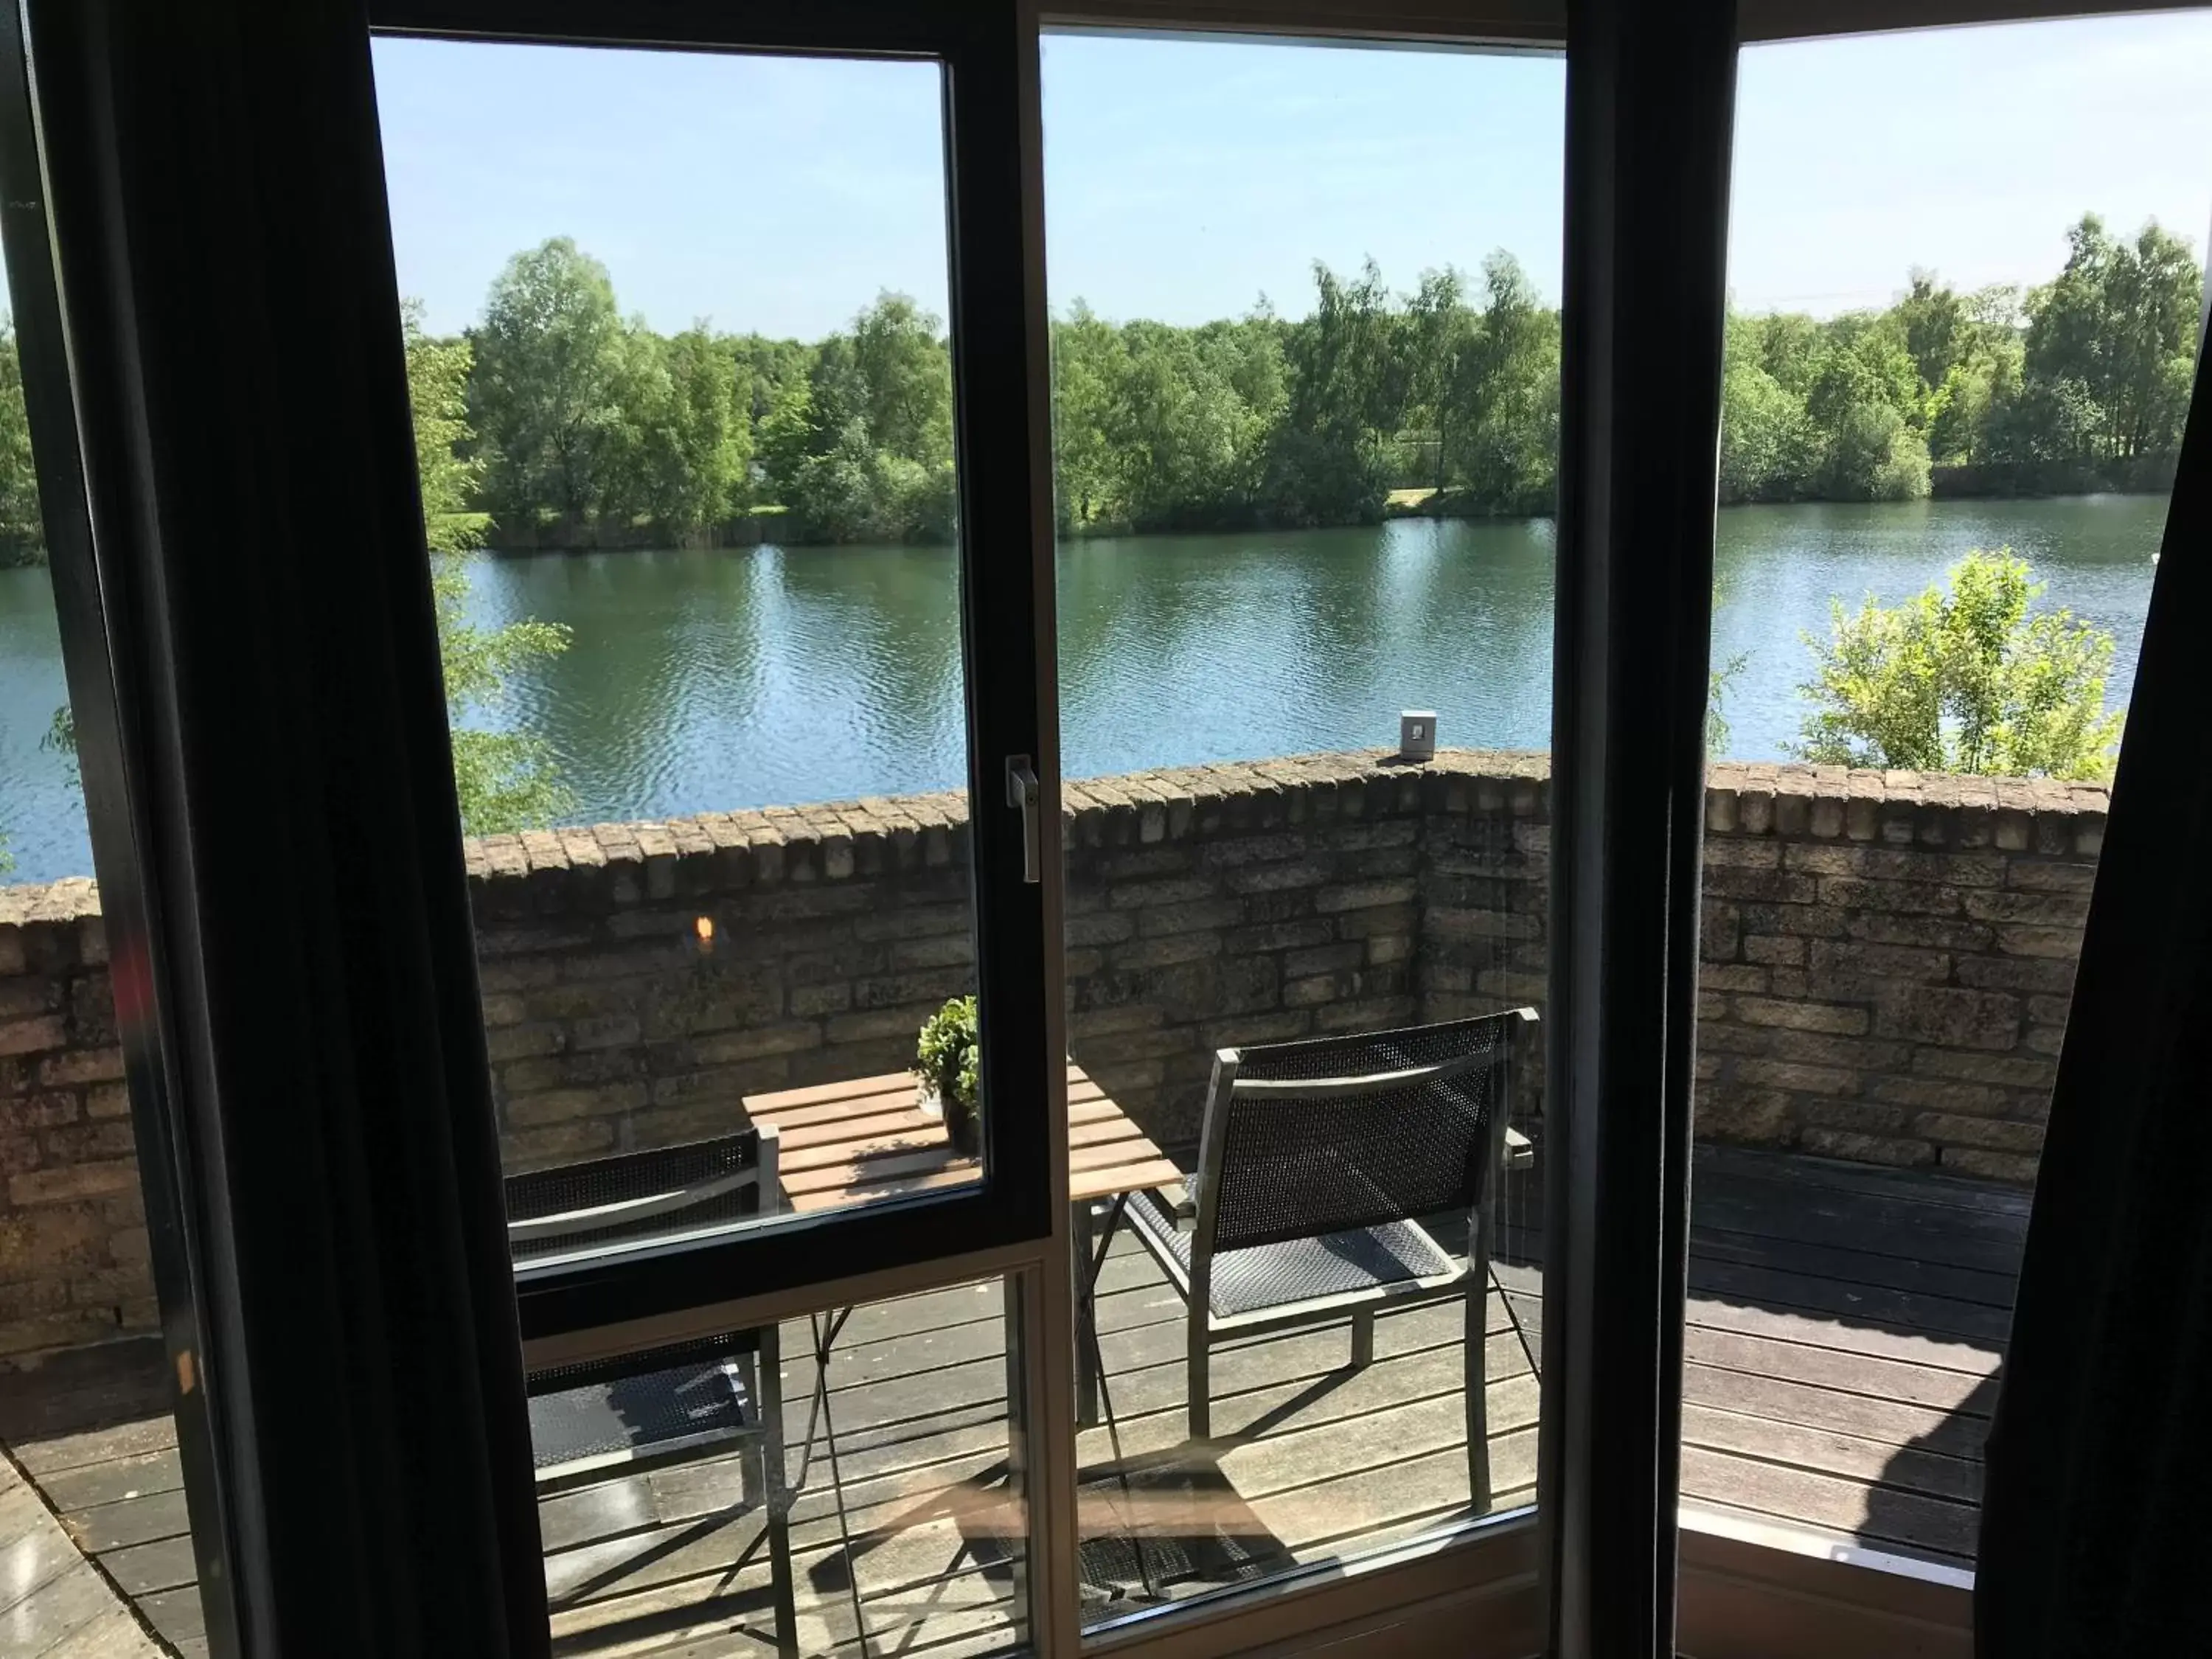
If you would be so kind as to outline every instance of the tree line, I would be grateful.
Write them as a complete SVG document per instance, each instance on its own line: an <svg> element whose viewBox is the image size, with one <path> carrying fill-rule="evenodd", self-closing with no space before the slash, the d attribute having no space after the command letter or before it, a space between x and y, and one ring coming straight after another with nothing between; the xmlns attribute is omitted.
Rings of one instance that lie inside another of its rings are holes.
<svg viewBox="0 0 2212 1659"><path fill-rule="evenodd" d="M1371 261L1347 277L1316 263L1310 314L1285 319L1262 301L1248 316L1190 325L1106 320L1079 301L1052 324L1059 523L1067 533L1341 525L1376 521L1392 501L1438 514L1540 515L1553 504L1559 412L1559 319L1511 254L1498 252L1473 276L1448 266L1397 294ZM813 542L945 540L955 513L951 377L941 322L902 295L883 294L845 329L813 343L718 331L705 321L667 336L621 313L608 270L567 238L555 238L509 260L471 330L464 397L471 509L487 514L493 541L528 544L544 525L610 521L674 538L750 513L781 513L780 540ZM1798 312L1730 315L1726 334L1719 495L1723 503L1924 497L1935 465L1973 466L1989 494L2159 487L2169 479L2192 377L2203 276L2189 244L2152 222L2129 241L2090 214L2071 228L2064 267L2045 285L1962 292L1918 270L1893 306L1820 319ZM12 337L0 339L0 550L35 550L39 522Z"/></svg>

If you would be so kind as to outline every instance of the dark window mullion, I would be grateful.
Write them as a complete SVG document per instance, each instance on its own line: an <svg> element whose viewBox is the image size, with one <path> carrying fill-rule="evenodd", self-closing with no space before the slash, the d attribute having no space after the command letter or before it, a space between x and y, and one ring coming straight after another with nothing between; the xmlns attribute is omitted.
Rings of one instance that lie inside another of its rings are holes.
<svg viewBox="0 0 2212 1659"><path fill-rule="evenodd" d="M1735 40L1735 0L1655 9L1628 0L1585 0L1570 7L1552 872L1554 951L1547 1030L1552 1113L1540 1502L1551 1651L1563 1658L1673 1652L1674 1542L1704 750Z"/></svg>

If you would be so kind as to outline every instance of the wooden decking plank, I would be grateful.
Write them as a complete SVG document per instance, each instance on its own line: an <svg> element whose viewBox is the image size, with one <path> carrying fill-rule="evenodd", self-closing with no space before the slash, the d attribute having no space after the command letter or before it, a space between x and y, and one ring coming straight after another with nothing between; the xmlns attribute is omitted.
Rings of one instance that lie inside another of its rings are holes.
<svg viewBox="0 0 2212 1659"><path fill-rule="evenodd" d="M67 1565L64 1570L45 1577L27 1593L0 1610L0 1654L38 1656L75 1646L79 1652L95 1651L84 1644L118 1629L112 1622L118 1613L129 1619L126 1606L98 1575L79 1559ZM109 1650L114 1655L149 1653L143 1634L132 1630L137 1643ZM7 1565L12 1574L21 1551L9 1551Z"/></svg>
<svg viewBox="0 0 2212 1659"><path fill-rule="evenodd" d="M672 1652L727 1659L732 1634L741 1630L768 1648L775 1642L766 1570L756 1566L737 1578L703 1574L555 1616L555 1651L562 1653L603 1653L608 1642L642 1643L659 1659ZM1012 1601L1009 1583L990 1582L990 1574L972 1567L901 1587L911 1595L943 1584L955 1592L929 1606L919 1619L863 1592L870 1655L1002 1650L1020 1611ZM834 1551L793 1559L799 1593L797 1640L810 1659L860 1653L847 1594L813 1591L809 1579L825 1563L835 1571ZM700 1645L665 1645L701 1627L714 1631ZM981 1593L962 1581L982 1579Z"/></svg>
<svg viewBox="0 0 2212 1659"><path fill-rule="evenodd" d="M1830 1258L1839 1276L1831 1277L1814 1270L1816 1261L1807 1252L1778 1249L1762 1259L1759 1250L1717 1249L1711 1237L1693 1229L1687 1274L1692 1299L1829 1319L1875 1334L1936 1337L1999 1352L2009 1334L2009 1297L1999 1303L1971 1301L1885 1282L1908 1276L1883 1271L1852 1274L1850 1264ZM1507 1283L1528 1270L1508 1261L1498 1269ZM1976 1285L1976 1294L1995 1293L1993 1285Z"/></svg>
<svg viewBox="0 0 2212 1659"><path fill-rule="evenodd" d="M1779 1425L1837 1432L1896 1447L1913 1446L1956 1458L1978 1462L1987 1425L1983 1419L1943 1410L1775 1377L1692 1364L1685 1365L1685 1402L1765 1419Z"/></svg>
<svg viewBox="0 0 2212 1659"><path fill-rule="evenodd" d="M179 1648L205 1635L204 1613L197 1585L153 1593L137 1599L137 1607L163 1638Z"/></svg>
<svg viewBox="0 0 2212 1659"><path fill-rule="evenodd" d="M2025 1218L2010 1212L1922 1201L1910 1197L1852 1194L1826 1184L1794 1179L1783 1169L1733 1171L1703 1184L1715 1192L1741 1200L1774 1216L1776 1227L1787 1227L1791 1217L1814 1213L1863 1231L1869 1237L1910 1241L1942 1258L1961 1243L2018 1249L2026 1234ZM1692 1183L1692 1210L1696 1210L1698 1186Z"/></svg>
<svg viewBox="0 0 2212 1659"><path fill-rule="evenodd" d="M10 1443L10 1452L33 1478L41 1481L49 1474L176 1447L173 1418L165 1413L94 1431Z"/></svg>
<svg viewBox="0 0 2212 1659"><path fill-rule="evenodd" d="M1982 1468L1978 1462L1700 1406L1686 1404L1683 1415L1683 1443L1711 1450L1753 1456L1768 1462L1968 1504L1979 1504Z"/></svg>
<svg viewBox="0 0 2212 1659"><path fill-rule="evenodd" d="M2010 1317L2016 1274L1962 1267L1911 1256L1884 1256L1861 1249L1765 1237L1752 1232L1730 1232L1699 1225L1690 1231L1690 1254L1699 1261L1713 1261L1826 1281L1833 1285L1858 1285L1916 1297L1933 1297L1968 1307L1988 1307Z"/></svg>
<svg viewBox="0 0 2212 1659"><path fill-rule="evenodd" d="M66 1512L183 1488L179 1454L173 1449L64 1469L40 1477L38 1483L51 1504L59 1511Z"/></svg>
<svg viewBox="0 0 2212 1659"><path fill-rule="evenodd" d="M115 1550L101 1556L99 1562L125 1592L135 1598L152 1592L185 1588L197 1583L197 1567L189 1536L174 1536Z"/></svg>
<svg viewBox="0 0 2212 1659"><path fill-rule="evenodd" d="M1343 1476L1250 1499L1250 1507L1278 1541L1293 1555L1338 1553L1350 1537L1413 1509L1425 1514L1466 1501L1468 1472L1464 1441L1424 1449L1388 1463L1346 1472ZM1509 1491L1534 1484L1538 1435L1531 1427L1493 1439L1490 1449L1493 1485Z"/></svg>
<svg viewBox="0 0 2212 1659"><path fill-rule="evenodd" d="M1692 1205L1692 1249L1705 1242L1728 1242L1741 1249L1747 1241L1758 1241L1784 1255L1795 1245L1838 1251L1869 1262L1908 1262L1966 1275L1986 1275L2001 1282L2007 1304L2018 1273L2024 1238L2016 1237L1987 1237L1967 1235L1956 1229L1888 1229L1871 1224L1856 1213L1830 1204L1784 1204L1777 1194L1796 1195L1779 1187L1763 1195L1747 1191L1747 1183L1713 1182L1693 1188Z"/></svg>
<svg viewBox="0 0 2212 1659"><path fill-rule="evenodd" d="M1800 1520L1842 1531L1877 1544L1937 1550L1951 1555L1971 1555L1976 1547L1977 1511L1973 1504L1948 1502L1689 1445L1683 1450L1681 1487L1685 1503L1709 1500L1784 1520Z"/></svg>
<svg viewBox="0 0 2212 1659"><path fill-rule="evenodd" d="M1696 1176L1701 1179L1711 1174L1783 1181L1799 1186L1826 1187L1853 1195L1894 1197L1924 1204L1941 1204L2025 1220L2032 1210L2033 1194L2016 1186L1923 1171L1904 1171L1815 1157L1707 1144L1696 1149Z"/></svg>
<svg viewBox="0 0 2212 1659"><path fill-rule="evenodd" d="M80 1548L95 1554L189 1533L185 1492L179 1488L63 1514L63 1523Z"/></svg>
<svg viewBox="0 0 2212 1659"><path fill-rule="evenodd" d="M731 1518L710 1517L653 1534L603 1540L547 1557L548 1599L562 1612L657 1585L727 1573L740 1559L765 1571L762 1516L755 1510ZM866 1494L848 1493L842 1522L857 1543L870 1546L863 1563L864 1591L869 1580L892 1584L941 1573L944 1557L958 1547L963 1528L1001 1528L1002 1494L963 1484L960 1475L987 1476L995 1460L979 1456L948 1466L948 1478L923 1486L872 1482ZM839 1521L834 1504L818 1492L805 1515L795 1515L790 1529L793 1554L818 1558L840 1552ZM809 1574L802 1568L797 1575L804 1594ZM923 1555L938 1556L933 1565L921 1565Z"/></svg>
<svg viewBox="0 0 2212 1659"><path fill-rule="evenodd" d="M1954 1412L1972 1412L1985 1418L1994 1398L1995 1366L1978 1373L1826 1347L1790 1340L1768 1322L1769 1329L1733 1330L1700 1325L1694 1318L1686 1334L1685 1357L1691 1362L1724 1370L1813 1384L1829 1389Z"/></svg>
<svg viewBox="0 0 2212 1659"><path fill-rule="evenodd" d="M1977 1376L1994 1375L2001 1361L1994 1348L1945 1336L1923 1336L1906 1330L1821 1314L1813 1314L1693 1293L1687 1308L1689 1327L1771 1337L1835 1352L1892 1359L1930 1368L1954 1370Z"/></svg>
<svg viewBox="0 0 2212 1659"><path fill-rule="evenodd" d="M1832 1316L1843 1323L1946 1338L2000 1352L2010 1333L2010 1310L1934 1296L1814 1277L1810 1274L1723 1261L1693 1253L1689 1264L1690 1293L1701 1299L1760 1305Z"/></svg>

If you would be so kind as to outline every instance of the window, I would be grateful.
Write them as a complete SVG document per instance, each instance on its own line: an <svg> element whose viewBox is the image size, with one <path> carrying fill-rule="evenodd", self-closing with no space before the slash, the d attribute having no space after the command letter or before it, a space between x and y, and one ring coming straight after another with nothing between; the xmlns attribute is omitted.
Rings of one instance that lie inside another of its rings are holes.
<svg viewBox="0 0 2212 1659"><path fill-rule="evenodd" d="M1085 1621L1103 1626L1232 1587L1318 1571L1534 1500L1541 1291L1536 1163L1544 1140L1541 1006L1547 991L1545 793L1550 743L1562 70L1557 58L1086 33L1048 36L1042 58L1053 326L1069 1054L1099 1112L1132 1119L1172 1176L1090 1168L1076 1130L1078 1274L1096 1275L1097 1378L1081 1380L1079 1449ZM1443 1080L1304 1098L1286 1087L1428 1067Z"/></svg>
<svg viewBox="0 0 2212 1659"><path fill-rule="evenodd" d="M1716 586L1691 1294L1684 1413L1683 1501L1702 1513L1812 1533L1853 1549L1965 1571L1974 1559L1983 1434L1994 1402L2041 1138L2199 339L2204 229L2212 216L2198 85L2212 50L2203 15L2174 14L1756 47L1741 58ZM1948 147L1933 90L1967 76L2031 93L1986 110L1938 183L1903 166L1906 155ZM1839 143L1844 109L1862 138Z"/></svg>
<svg viewBox="0 0 2212 1659"><path fill-rule="evenodd" d="M819 1097L777 1120L784 1144L769 1213L815 1214L983 1178L974 1125L925 1117L906 1079L921 1024L977 988L966 800L968 683L963 663L939 67L931 63L704 55L391 39L375 48L421 467L431 529L461 813L470 845L488 1030L507 1165L520 1171L690 1143L757 1127L750 1102L799 1089ZM620 135L548 149L530 112L589 101ZM810 135L780 159L750 145L763 125ZM672 106L703 112L677 128L655 118Z"/></svg>

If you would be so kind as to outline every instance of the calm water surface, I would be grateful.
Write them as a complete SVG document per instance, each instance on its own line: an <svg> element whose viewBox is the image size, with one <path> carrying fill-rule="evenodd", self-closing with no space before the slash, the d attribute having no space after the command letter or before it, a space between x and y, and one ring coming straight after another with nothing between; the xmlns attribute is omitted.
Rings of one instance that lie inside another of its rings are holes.
<svg viewBox="0 0 2212 1659"><path fill-rule="evenodd" d="M961 778L962 702L952 556L943 548L769 549L485 559L476 567L474 608L486 623L533 615L574 629L571 651L532 670L489 720L534 728L551 744L586 822L946 787ZM1091 540L1061 550L1059 592L1065 761L1070 775L1395 742L1401 708L1434 707L1447 744L1537 748L1549 744L1553 532L1549 521L1474 524L1401 520L1374 529ZM1715 660L1745 658L1725 702L1735 756L1781 758L1802 722L1806 629L1826 629L1829 596L1899 598L1926 586L1969 548L2008 544L2032 561L2049 589L2041 605L2068 607L2118 638L2110 700L2128 695L2166 506L2163 497L2103 497L2025 502L1742 507L1721 514ZM14 880L42 879L90 868L81 808L63 761L38 744L64 692L46 573L0 570L0 816L17 856Z"/></svg>

